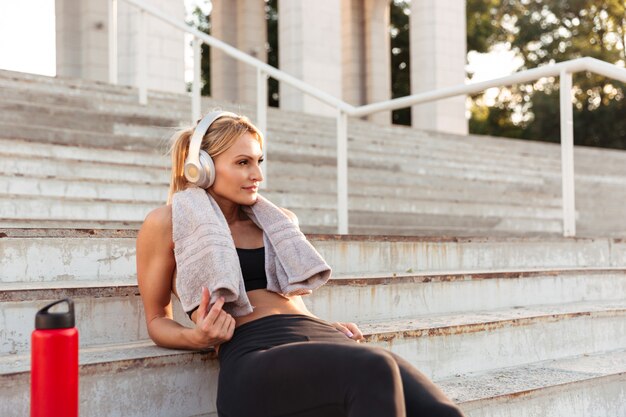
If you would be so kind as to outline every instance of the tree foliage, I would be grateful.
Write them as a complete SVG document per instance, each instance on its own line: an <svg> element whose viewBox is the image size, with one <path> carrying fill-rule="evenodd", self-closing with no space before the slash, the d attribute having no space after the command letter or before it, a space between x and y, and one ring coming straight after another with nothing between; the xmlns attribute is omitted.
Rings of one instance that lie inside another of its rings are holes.
<svg viewBox="0 0 626 417"><path fill-rule="evenodd" d="M524 61L521 69L529 69L556 62L587 56L623 66L626 61L626 2L622 0L467 0L467 39L468 51L489 52L494 44L504 44ZM558 79L513 86L501 91L493 107L484 105L482 93L473 97L472 116L470 123L471 132L558 142L560 140ZM626 104L624 98L625 84L590 73L579 73L574 76L574 121L575 143L581 145L626 149Z"/></svg>
<svg viewBox="0 0 626 417"><path fill-rule="evenodd" d="M390 26L389 31L390 35L391 59L391 69L392 98L403 97L411 94L410 83L410 61L409 38L409 17L410 3L405 0L393 0L390 5ZM394 124L411 125L411 107L400 109L392 111L392 120Z"/></svg>

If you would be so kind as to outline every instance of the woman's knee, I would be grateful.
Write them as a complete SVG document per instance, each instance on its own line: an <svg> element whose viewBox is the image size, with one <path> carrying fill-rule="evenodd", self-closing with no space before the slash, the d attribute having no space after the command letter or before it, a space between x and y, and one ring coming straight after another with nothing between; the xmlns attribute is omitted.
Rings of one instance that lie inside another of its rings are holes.
<svg viewBox="0 0 626 417"><path fill-rule="evenodd" d="M401 382L400 375L400 370L398 364L391 354L382 348L369 347L366 349L361 349L355 357L362 372L366 374L369 377L379 380L382 378L388 378L395 379L399 382Z"/></svg>

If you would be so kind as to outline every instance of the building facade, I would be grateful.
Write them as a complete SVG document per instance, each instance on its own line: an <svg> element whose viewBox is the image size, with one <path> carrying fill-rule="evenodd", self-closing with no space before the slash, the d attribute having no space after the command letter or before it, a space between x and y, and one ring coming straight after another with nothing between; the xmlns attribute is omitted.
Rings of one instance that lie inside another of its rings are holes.
<svg viewBox="0 0 626 417"><path fill-rule="evenodd" d="M389 22L390 0L322 0L310 1L278 0L279 69L353 105L361 105L391 99L391 71ZM466 52L465 0L412 0L410 11L410 34L411 90L413 94L464 83ZM57 24L57 75L108 81L108 0L56 0ZM264 0L212 0L211 20L213 36L265 62L267 37ZM145 23L147 30L147 88L178 92L185 92L184 71L184 37L181 32L147 15ZM256 99L256 71L211 47L211 84L213 98L244 103L254 103ZM412 110L412 126L421 129L462 134L468 133L464 96L415 106ZM118 0L118 79L120 84L137 85L138 9ZM333 109L287 85L280 85L280 106L287 110L323 115L334 115ZM182 22L185 17L184 2L153 0L150 4ZM369 120L382 124L391 124L391 111L368 116Z"/></svg>

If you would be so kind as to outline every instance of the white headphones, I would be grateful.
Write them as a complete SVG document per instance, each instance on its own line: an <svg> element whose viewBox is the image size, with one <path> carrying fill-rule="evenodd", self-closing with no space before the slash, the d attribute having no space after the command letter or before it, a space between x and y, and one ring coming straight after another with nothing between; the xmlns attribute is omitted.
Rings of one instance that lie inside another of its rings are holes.
<svg viewBox="0 0 626 417"><path fill-rule="evenodd" d="M215 182L215 169L213 160L206 151L200 149L202 139L214 121L223 116L238 117L236 114L224 111L215 111L207 114L202 118L196 127L191 138L187 157L185 161L184 170L184 175L189 182L205 189L209 188Z"/></svg>

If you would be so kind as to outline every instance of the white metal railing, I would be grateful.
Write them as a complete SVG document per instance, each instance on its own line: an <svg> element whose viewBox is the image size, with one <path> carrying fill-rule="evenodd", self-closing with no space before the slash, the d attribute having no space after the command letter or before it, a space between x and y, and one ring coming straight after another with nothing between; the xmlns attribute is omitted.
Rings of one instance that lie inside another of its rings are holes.
<svg viewBox="0 0 626 417"><path fill-rule="evenodd" d="M580 58L520 72L491 80L448 87L376 103L355 107L282 71L268 65L215 38L170 17L142 0L121 0L140 9L138 28L139 45L145 44L145 13L149 14L170 25L193 36L194 74L192 89L192 122L201 117L200 79L201 43L205 43L250 66L257 69L257 127L265 134L267 127L267 78L272 77L297 89L315 98L337 110L337 172L338 234L348 234L347 122L347 118L364 116L382 111L389 111L427 102L458 96L478 93L493 87L499 87L532 81L547 77L560 77L561 166L562 170L563 236L576 236L574 188L573 138L572 73L587 71L621 81L626 83L626 69L592 58ZM117 84L117 10L118 0L109 0L109 81ZM139 102L146 105L147 99L145 48L140 47L137 56ZM267 165L267 144L264 148L264 155ZM267 188L267 177L260 188Z"/></svg>

